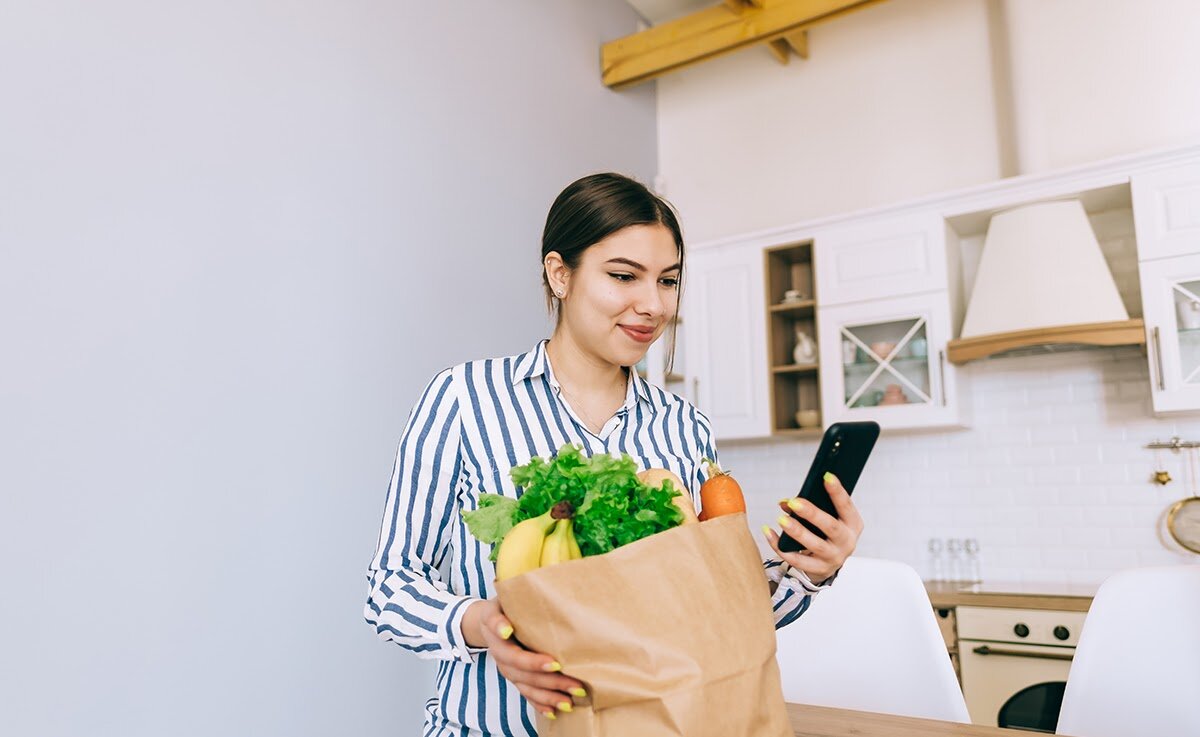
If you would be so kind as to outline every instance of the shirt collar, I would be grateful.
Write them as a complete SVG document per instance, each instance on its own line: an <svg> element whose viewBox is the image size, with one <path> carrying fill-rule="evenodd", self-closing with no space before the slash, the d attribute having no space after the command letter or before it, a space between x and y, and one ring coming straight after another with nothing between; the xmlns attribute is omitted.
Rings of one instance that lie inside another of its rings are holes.
<svg viewBox="0 0 1200 737"><path fill-rule="evenodd" d="M543 339L537 343L532 350L517 357L512 376L512 383L515 385L539 376L545 375L552 386L558 389L559 385L557 380L554 376L546 350L548 339ZM635 400L639 399L648 403L652 401L646 381L630 366L630 380L627 385L626 406L632 406Z"/></svg>

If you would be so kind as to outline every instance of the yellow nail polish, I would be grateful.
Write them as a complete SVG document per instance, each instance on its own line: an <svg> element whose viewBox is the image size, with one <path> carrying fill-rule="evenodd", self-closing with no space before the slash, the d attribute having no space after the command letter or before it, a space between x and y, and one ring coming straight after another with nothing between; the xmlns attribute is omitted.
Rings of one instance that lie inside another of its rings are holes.
<svg viewBox="0 0 1200 737"><path fill-rule="evenodd" d="M578 698L587 698L587 693L585 689L577 687L570 689L570 693L574 696Z"/></svg>
<svg viewBox="0 0 1200 737"><path fill-rule="evenodd" d="M559 710L565 713L570 713L572 710L572 706L571 702L567 701L563 701L558 704L557 707Z"/></svg>
<svg viewBox="0 0 1200 737"><path fill-rule="evenodd" d="M783 504L790 504L791 500L790 498L782 498L784 499L780 499L780 503Z"/></svg>
<svg viewBox="0 0 1200 737"><path fill-rule="evenodd" d="M826 472L823 477L824 481L828 482L834 480L835 480L835 476L830 472Z"/></svg>
<svg viewBox="0 0 1200 737"><path fill-rule="evenodd" d="M563 669L560 663L556 661L553 661L543 666L544 671L549 672L559 672Z"/></svg>
<svg viewBox="0 0 1200 737"><path fill-rule="evenodd" d="M769 525L762 525L762 529L764 536L769 537L772 531Z"/></svg>
<svg viewBox="0 0 1200 737"><path fill-rule="evenodd" d="M548 719L552 720L556 720L557 718L556 714L552 711L550 711L543 714Z"/></svg>
<svg viewBox="0 0 1200 737"><path fill-rule="evenodd" d="M788 517L782 514L777 521L780 525L785 527L790 521Z"/></svg>
<svg viewBox="0 0 1200 737"><path fill-rule="evenodd" d="M803 511L804 507L804 502L797 499L789 502L788 504L789 508L798 513Z"/></svg>
<svg viewBox="0 0 1200 737"><path fill-rule="evenodd" d="M506 624L499 627L498 632L499 635L502 639L507 640L511 637L514 631L512 627Z"/></svg>

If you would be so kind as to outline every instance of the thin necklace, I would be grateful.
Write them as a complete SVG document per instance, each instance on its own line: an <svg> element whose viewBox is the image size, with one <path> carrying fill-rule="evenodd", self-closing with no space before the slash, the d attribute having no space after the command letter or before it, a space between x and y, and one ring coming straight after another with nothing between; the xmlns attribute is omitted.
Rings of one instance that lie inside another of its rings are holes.
<svg viewBox="0 0 1200 737"><path fill-rule="evenodd" d="M559 386L563 394L566 394L567 398L571 403L571 407L581 414L589 426L589 431L592 425L598 427L597 431L602 430L607 421L604 423L597 423L594 418L585 411L582 404L573 392L566 389L565 385L560 382Z"/></svg>

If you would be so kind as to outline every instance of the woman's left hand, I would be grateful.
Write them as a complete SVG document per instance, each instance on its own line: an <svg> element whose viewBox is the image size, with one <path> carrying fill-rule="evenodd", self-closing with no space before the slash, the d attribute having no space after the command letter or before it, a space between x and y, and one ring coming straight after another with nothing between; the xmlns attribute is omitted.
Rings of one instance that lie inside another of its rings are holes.
<svg viewBox="0 0 1200 737"><path fill-rule="evenodd" d="M853 552L864 527L862 518L838 479L831 474L827 474L824 484L839 516L835 517L798 498L780 500L780 507L785 513L779 520L782 530L805 547L803 551L783 552L779 550L779 534L767 527L764 532L768 542L777 555L790 566L806 573L812 582L819 585L834 575ZM827 539L822 539L801 524L792 515L808 521L823 532Z"/></svg>

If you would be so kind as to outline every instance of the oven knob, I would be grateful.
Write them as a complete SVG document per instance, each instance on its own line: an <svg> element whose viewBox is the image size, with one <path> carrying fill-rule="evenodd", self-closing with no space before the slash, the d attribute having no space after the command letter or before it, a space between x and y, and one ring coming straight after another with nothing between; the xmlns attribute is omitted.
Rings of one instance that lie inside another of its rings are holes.
<svg viewBox="0 0 1200 737"><path fill-rule="evenodd" d="M1068 628L1064 626L1060 625L1054 628L1053 634L1057 639L1062 640L1067 640L1070 636L1070 632Z"/></svg>
<svg viewBox="0 0 1200 737"><path fill-rule="evenodd" d="M1018 623L1013 630L1015 634L1019 637L1024 638L1028 636L1030 632L1029 628L1026 624L1022 623Z"/></svg>

